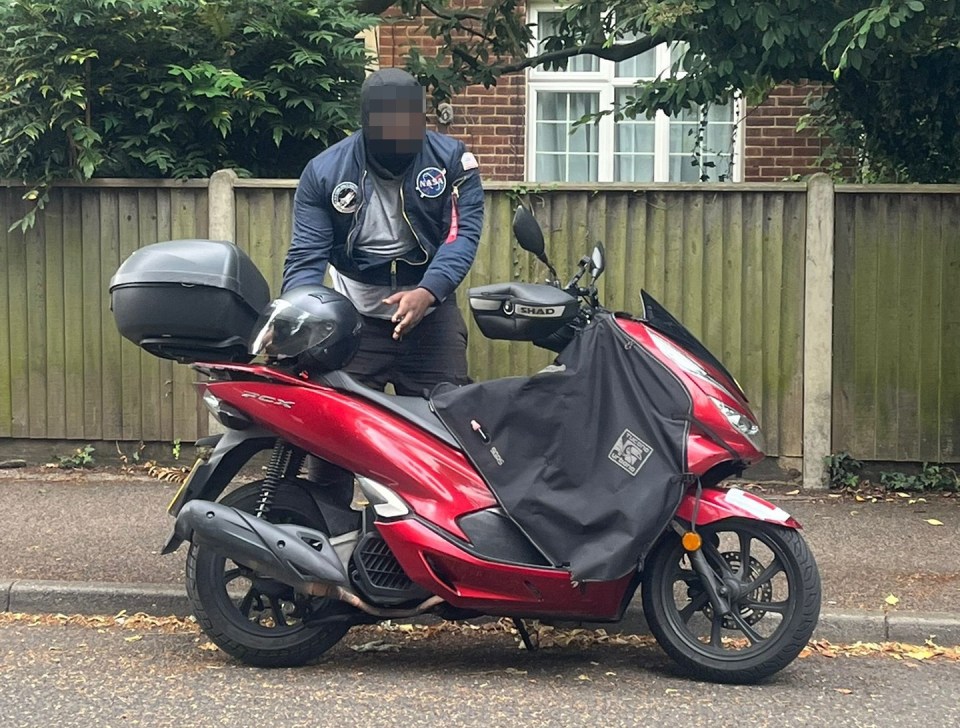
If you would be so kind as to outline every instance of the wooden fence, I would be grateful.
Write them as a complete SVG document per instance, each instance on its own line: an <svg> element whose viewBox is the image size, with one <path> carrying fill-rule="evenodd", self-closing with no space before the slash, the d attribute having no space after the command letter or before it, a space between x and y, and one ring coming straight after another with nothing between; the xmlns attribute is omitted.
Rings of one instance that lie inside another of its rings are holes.
<svg viewBox="0 0 960 728"><path fill-rule="evenodd" d="M206 433L207 416L197 407L190 369L143 354L115 333L106 285L119 263L136 248L159 240L208 236L218 203L206 182L103 180L83 186L57 186L35 229L24 235L6 230L25 210L18 187L0 185L0 297L0 437L93 440L189 441ZM803 456L804 338L804 279L807 262L807 192L804 184L754 185L561 186L523 193L546 231L549 253L562 274L599 240L606 245L608 265L601 292L610 308L636 310L640 288L649 290L712 349L742 383L762 422L770 455ZM838 188L836 195L833 396L833 447L870 459L960 461L960 385L952 375L960 358L960 312L951 285L960 263L956 232L960 221L960 188ZM232 232L277 291L290 234L294 181L237 180L230 191ZM519 188L490 183L481 249L464 287L509 279L537 280L544 269L515 245L509 227ZM535 371L550 357L529 345L486 341L471 327L470 372L478 379Z"/></svg>
<svg viewBox="0 0 960 728"><path fill-rule="evenodd" d="M835 328L833 447L870 460L960 462L960 279L960 188L956 187L876 187L836 188Z"/></svg>
<svg viewBox="0 0 960 728"><path fill-rule="evenodd" d="M207 183L107 181L84 186L66 186L53 189L50 203L26 236L7 230L26 210L21 189L0 186L0 285L6 288L0 299L0 437L91 440L189 441L206 432L206 415L198 411L190 369L147 355L118 335L109 307L108 282L122 260L138 247L165 239L203 237L207 234Z"/></svg>

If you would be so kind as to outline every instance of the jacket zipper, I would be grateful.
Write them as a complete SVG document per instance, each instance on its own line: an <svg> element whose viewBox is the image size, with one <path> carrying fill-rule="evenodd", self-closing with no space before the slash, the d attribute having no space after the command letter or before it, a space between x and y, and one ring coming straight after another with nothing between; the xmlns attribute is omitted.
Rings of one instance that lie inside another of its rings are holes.
<svg viewBox="0 0 960 728"><path fill-rule="evenodd" d="M404 219L412 233L417 244L423 255L423 261L419 263L412 263L403 259L411 265L423 265L428 262L429 256L418 235L407 215L403 187L403 183L401 183L400 190L401 211ZM396 274L396 258L392 265L392 274L395 281Z"/></svg>
<svg viewBox="0 0 960 728"><path fill-rule="evenodd" d="M365 180L368 172L364 170L361 176L361 180L358 192L358 207L354 214L354 220L352 228L348 234L346 250L347 259L352 259L353 247L357 236L360 230L360 214L364 204L365 194Z"/></svg>

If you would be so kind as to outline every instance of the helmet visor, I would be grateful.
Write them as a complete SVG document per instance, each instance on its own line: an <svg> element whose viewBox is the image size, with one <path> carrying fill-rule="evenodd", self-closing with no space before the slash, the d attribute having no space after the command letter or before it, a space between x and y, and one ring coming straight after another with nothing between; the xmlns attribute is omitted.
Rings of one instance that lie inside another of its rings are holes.
<svg viewBox="0 0 960 728"><path fill-rule="evenodd" d="M274 358L283 359L296 357L315 346L321 345L335 333L336 325L332 320L320 320L315 316L295 305L283 299L276 299L265 309L256 326L256 334L251 345L251 355L264 355Z"/></svg>

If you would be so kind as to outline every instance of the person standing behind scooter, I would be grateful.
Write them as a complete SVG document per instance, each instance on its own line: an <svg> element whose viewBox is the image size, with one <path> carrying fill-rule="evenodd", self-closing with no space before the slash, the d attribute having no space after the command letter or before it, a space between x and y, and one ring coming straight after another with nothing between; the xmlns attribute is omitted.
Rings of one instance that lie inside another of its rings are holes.
<svg viewBox="0 0 960 728"><path fill-rule="evenodd" d="M329 264L334 288L347 297L363 316L360 349L345 371L366 385L381 390L390 382L397 394L420 396L440 383L469 384L466 356L467 330L455 300L455 291L473 264L483 223L483 192L477 160L461 141L426 129L425 92L413 76L400 69L387 68L368 76L361 90L362 130L316 156L304 169L295 195L293 237L284 265L283 292L305 285L322 285ZM311 462L312 479L331 480ZM345 489L348 483L341 471L337 479Z"/></svg>

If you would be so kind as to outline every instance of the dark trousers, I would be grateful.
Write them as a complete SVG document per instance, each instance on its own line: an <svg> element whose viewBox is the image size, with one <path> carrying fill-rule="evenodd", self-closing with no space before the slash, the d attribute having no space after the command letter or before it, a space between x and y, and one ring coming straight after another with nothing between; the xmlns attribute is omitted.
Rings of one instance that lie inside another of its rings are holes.
<svg viewBox="0 0 960 728"><path fill-rule="evenodd" d="M366 386L383 391L387 384L392 384L397 395L426 397L436 385L446 382L461 385L470 383L467 371L467 327L452 295L399 341L392 339L395 324L387 320L364 317L359 351L344 370ZM348 503L353 494L353 474L333 464L311 456L307 462L307 473L310 480L334 489L338 502Z"/></svg>

